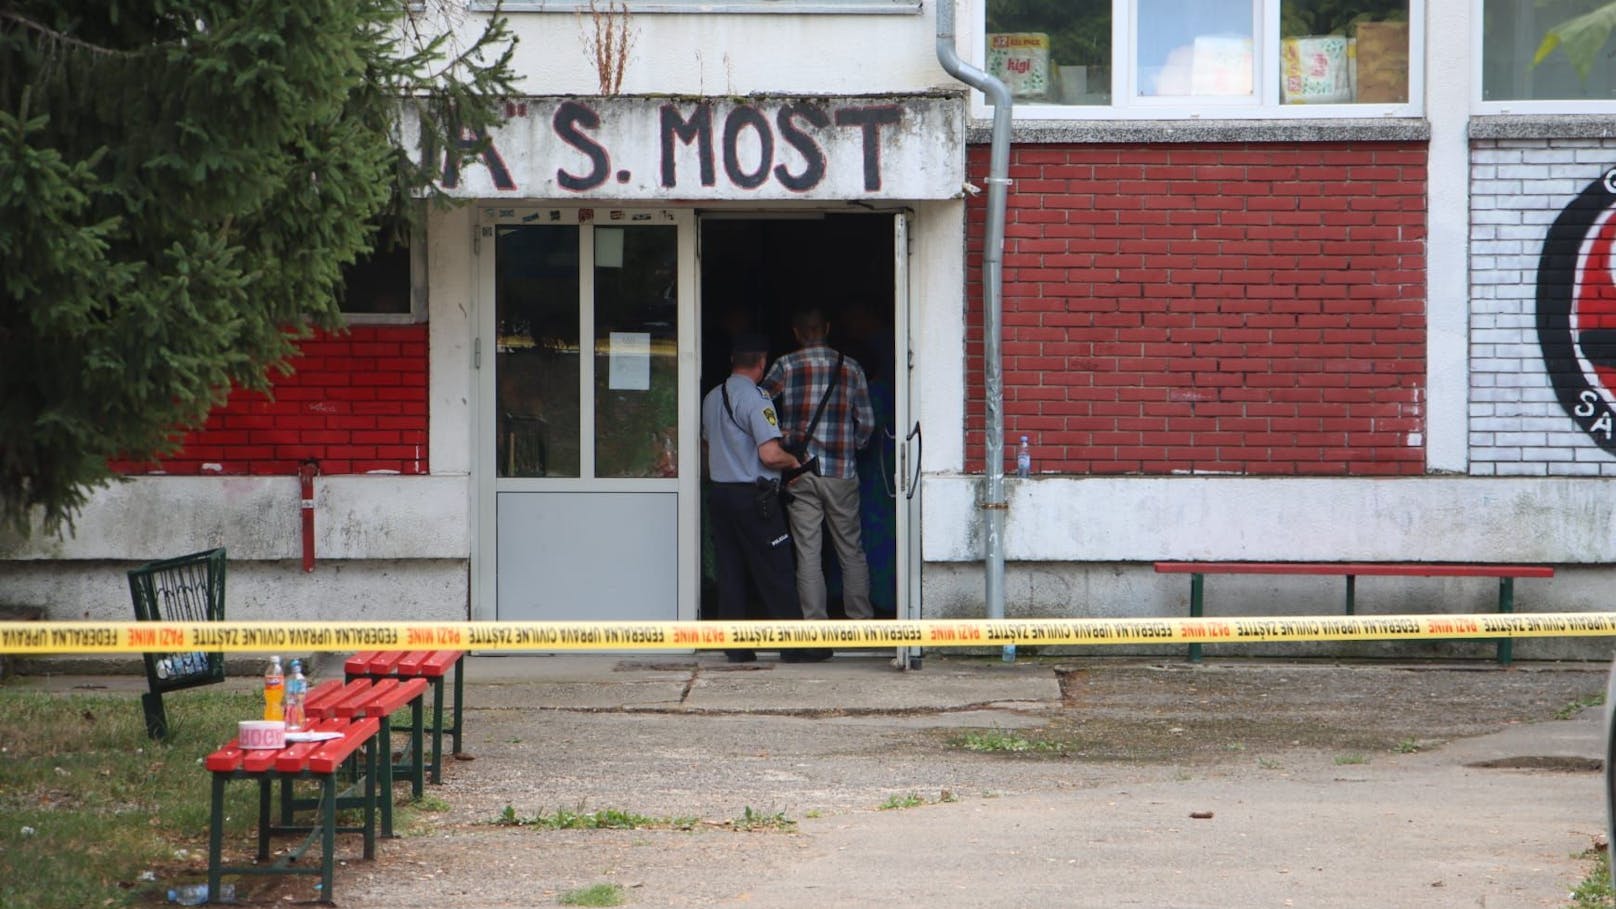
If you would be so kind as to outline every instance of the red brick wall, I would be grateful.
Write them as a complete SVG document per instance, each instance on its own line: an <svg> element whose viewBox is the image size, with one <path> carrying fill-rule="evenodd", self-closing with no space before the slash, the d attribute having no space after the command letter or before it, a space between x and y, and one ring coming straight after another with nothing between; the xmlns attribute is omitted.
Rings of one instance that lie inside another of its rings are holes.
<svg viewBox="0 0 1616 909"><path fill-rule="evenodd" d="M1425 371L1426 171L1423 145L1407 143L1018 146L1012 150L1003 285L1003 354L1006 470L1013 470L1017 437L1031 436L1035 472L1090 474L1405 475L1423 472L1423 382ZM970 470L982 470L984 443L982 267L986 193L969 202L967 296L967 451ZM987 148L970 148L969 171L979 185L988 176Z"/></svg>
<svg viewBox="0 0 1616 909"><path fill-rule="evenodd" d="M275 377L273 396L237 391L211 415L204 429L186 435L181 453L157 465L114 463L114 469L124 473L268 475L295 474L302 460L318 459L321 475L385 471L411 475L428 473L428 342L426 325L389 326L361 325L339 335L319 335L303 343L301 355L290 362L291 374Z"/></svg>

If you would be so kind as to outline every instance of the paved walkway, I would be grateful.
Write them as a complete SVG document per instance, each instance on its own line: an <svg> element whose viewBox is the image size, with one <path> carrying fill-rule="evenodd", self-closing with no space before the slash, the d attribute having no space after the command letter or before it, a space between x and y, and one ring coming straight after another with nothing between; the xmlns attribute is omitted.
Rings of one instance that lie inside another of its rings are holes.
<svg viewBox="0 0 1616 909"><path fill-rule="evenodd" d="M1581 855L1603 831L1602 718L1596 709L1567 720L1524 724L1412 754L1378 754L1366 763L1343 764L1328 753L1234 754L1219 764L1103 762L971 753L944 743L961 730L1025 730L1083 710L1065 705L1050 662L930 658L920 672L898 673L883 655L846 655L823 664L726 664L717 656L643 654L473 657L468 668L467 760L451 762L435 795L448 807L411 835L379 844L377 862L347 862L339 873L336 902L345 909L554 906L566 891L605 882L622 885L628 906L850 907L866 905L1004 907L1347 907L1562 907L1589 865ZM565 810L620 810L655 817L692 819L686 829L558 830L493 824L508 809L521 819ZM1531 671L1509 676L1493 669L1449 674L1445 683L1486 687ZM1602 688L1603 667L1586 667L1577 681ZM37 682L65 688L85 680L63 677ZM1279 681L1252 671L1251 688ZM747 817L763 821L751 833L736 830ZM770 827L775 817L793 820L791 831Z"/></svg>

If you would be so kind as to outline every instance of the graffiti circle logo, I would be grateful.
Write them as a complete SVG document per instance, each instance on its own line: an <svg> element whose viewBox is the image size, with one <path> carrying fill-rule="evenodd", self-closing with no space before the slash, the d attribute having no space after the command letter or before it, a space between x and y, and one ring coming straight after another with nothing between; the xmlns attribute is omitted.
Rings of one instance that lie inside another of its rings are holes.
<svg viewBox="0 0 1616 909"><path fill-rule="evenodd" d="M1537 330L1546 369L1558 400L1575 422L1606 451L1616 455L1616 274L1616 167L1589 184L1556 218L1545 239L1537 275Z"/></svg>

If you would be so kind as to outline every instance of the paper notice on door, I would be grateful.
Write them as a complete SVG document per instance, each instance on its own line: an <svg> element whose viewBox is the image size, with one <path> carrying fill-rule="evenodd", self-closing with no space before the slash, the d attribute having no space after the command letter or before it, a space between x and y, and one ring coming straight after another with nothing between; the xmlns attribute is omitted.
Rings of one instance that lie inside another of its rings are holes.
<svg viewBox="0 0 1616 909"><path fill-rule="evenodd" d="M637 332L611 332L610 340L609 388L613 390L650 390L650 353L651 337L649 333Z"/></svg>

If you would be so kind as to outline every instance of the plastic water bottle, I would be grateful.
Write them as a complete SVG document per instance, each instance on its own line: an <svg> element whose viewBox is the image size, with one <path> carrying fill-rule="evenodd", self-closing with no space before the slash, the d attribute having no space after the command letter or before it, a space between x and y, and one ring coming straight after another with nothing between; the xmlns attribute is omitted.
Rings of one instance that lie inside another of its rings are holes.
<svg viewBox="0 0 1616 909"><path fill-rule="evenodd" d="M1030 477L1032 472L1032 462L1028 435L1021 435L1017 456L1017 476L1023 478Z"/></svg>
<svg viewBox="0 0 1616 909"><path fill-rule="evenodd" d="M209 898L209 889L207 883L201 883L170 889L168 893L168 901L179 905L192 906L207 904ZM225 883L220 886L219 901L224 902L233 902L235 898L235 889L233 884Z"/></svg>
<svg viewBox="0 0 1616 909"><path fill-rule="evenodd" d="M294 659L291 663L291 674L285 679L284 696L284 719L287 731L297 731L303 729L306 724L305 703L308 687L308 682L302 671L302 661Z"/></svg>
<svg viewBox="0 0 1616 909"><path fill-rule="evenodd" d="M264 719L268 721L279 721L284 719L283 703L285 682L280 655L271 656L270 665L264 676Z"/></svg>

